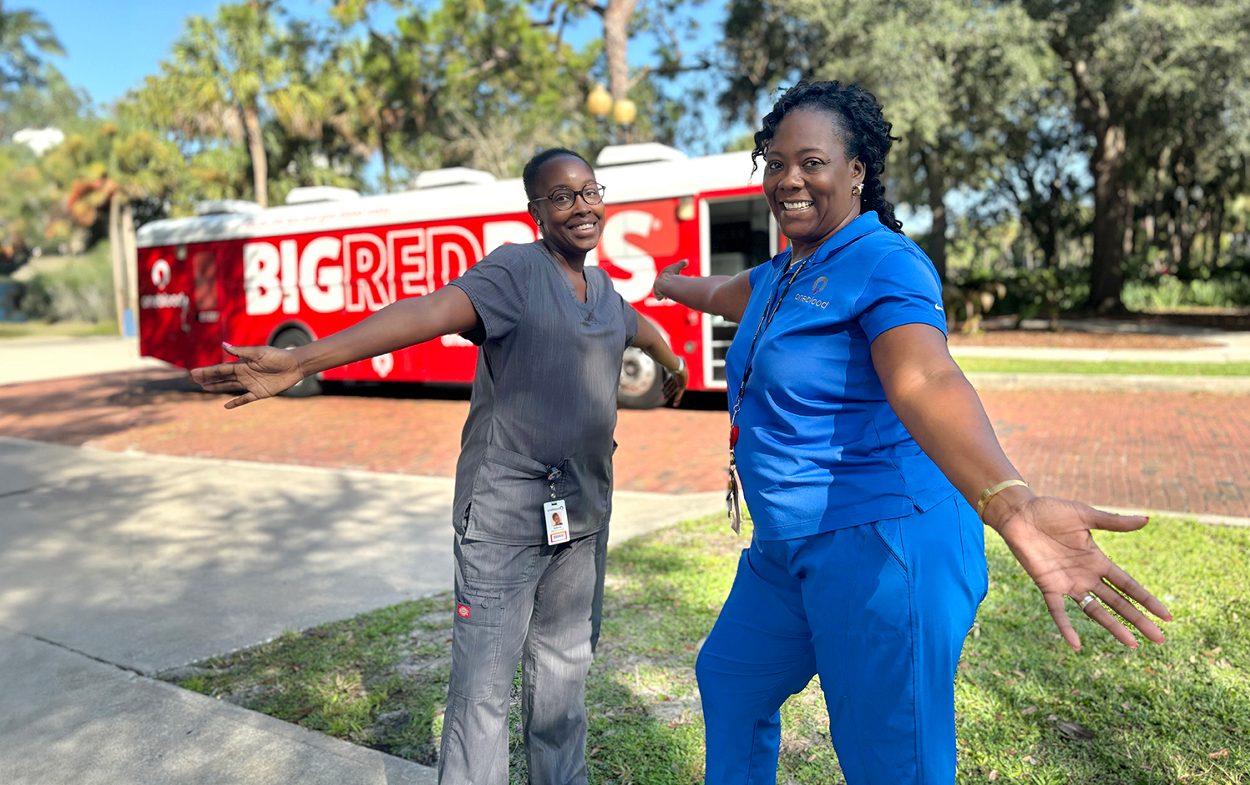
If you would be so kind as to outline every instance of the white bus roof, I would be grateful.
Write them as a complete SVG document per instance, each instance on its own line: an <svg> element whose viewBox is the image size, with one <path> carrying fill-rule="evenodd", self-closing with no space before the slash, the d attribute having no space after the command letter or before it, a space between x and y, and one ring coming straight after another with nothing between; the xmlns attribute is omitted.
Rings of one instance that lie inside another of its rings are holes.
<svg viewBox="0 0 1250 785"><path fill-rule="evenodd" d="M256 212L212 215L154 221L138 229L137 246L152 247L198 242L280 236L343 229L523 212L527 201L520 178L491 183L456 185L355 199L274 207ZM682 160L668 160L616 166L601 166L596 172L597 179L606 186L605 201L610 204L663 199L759 185L760 173L752 174L749 152L735 152Z"/></svg>

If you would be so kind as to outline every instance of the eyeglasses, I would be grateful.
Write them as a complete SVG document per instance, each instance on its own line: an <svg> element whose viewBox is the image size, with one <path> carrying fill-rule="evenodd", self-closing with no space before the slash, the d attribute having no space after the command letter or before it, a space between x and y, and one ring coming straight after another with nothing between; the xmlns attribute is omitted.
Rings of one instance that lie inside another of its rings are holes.
<svg viewBox="0 0 1250 785"><path fill-rule="evenodd" d="M549 196L534 198L533 202L548 200L556 210L563 211L571 209L576 201L576 197L580 194L584 202L588 205L595 205L601 203L606 187L597 183L587 184L580 192L569 189L560 189L553 191Z"/></svg>

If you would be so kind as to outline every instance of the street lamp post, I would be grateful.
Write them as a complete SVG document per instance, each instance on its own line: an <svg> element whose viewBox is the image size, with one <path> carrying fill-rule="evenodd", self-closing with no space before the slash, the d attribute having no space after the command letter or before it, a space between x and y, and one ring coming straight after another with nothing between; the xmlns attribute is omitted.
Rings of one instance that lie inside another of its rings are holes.
<svg viewBox="0 0 1250 785"><path fill-rule="evenodd" d="M615 102L613 109L613 117L616 123L623 127L624 131L624 142L628 143L632 142L632 125L636 117L637 110L633 101L627 98L623 98Z"/></svg>
<svg viewBox="0 0 1250 785"><path fill-rule="evenodd" d="M595 119L599 139L607 139L606 126L606 117L611 111L613 102L610 94L606 89L603 84L599 83L588 94L586 102L586 109Z"/></svg>
<svg viewBox="0 0 1250 785"><path fill-rule="evenodd" d="M586 110L597 119L601 135L608 136L603 133L607 118L610 113L614 124L623 128L623 141L627 143L632 141L632 126L637 114L637 109L635 103L627 97L614 101L611 95L604 85L599 83L589 92L586 102Z"/></svg>

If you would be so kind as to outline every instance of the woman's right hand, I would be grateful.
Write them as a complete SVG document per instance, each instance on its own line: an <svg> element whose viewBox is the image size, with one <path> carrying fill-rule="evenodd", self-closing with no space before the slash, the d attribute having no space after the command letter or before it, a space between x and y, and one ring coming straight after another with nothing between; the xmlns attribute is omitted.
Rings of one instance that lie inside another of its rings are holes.
<svg viewBox="0 0 1250 785"><path fill-rule="evenodd" d="M231 409L258 400L275 396L300 382L305 377L297 360L291 351L269 346L237 347L223 342L223 349L240 361L195 368L190 371L191 379L207 391L245 391L243 395L237 396L226 403L224 408Z"/></svg>
<svg viewBox="0 0 1250 785"><path fill-rule="evenodd" d="M662 287L675 277L680 275L681 271L689 264L688 260L682 259L665 267L659 271L655 282L653 286L653 294L655 298L661 300L670 298L670 295L666 294L662 291Z"/></svg>

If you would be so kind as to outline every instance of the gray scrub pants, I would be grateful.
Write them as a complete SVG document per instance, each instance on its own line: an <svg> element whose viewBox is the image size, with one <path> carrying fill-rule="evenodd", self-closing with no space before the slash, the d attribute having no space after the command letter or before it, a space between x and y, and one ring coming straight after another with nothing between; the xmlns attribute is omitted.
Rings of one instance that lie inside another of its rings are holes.
<svg viewBox="0 0 1250 785"><path fill-rule="evenodd" d="M522 663L522 715L530 782L534 785L583 785L587 782L585 684L598 632L602 602L607 527L600 532L555 546L516 546L455 537L455 612L452 665L439 762L440 785L508 785L508 717L510 693L518 661Z"/></svg>

